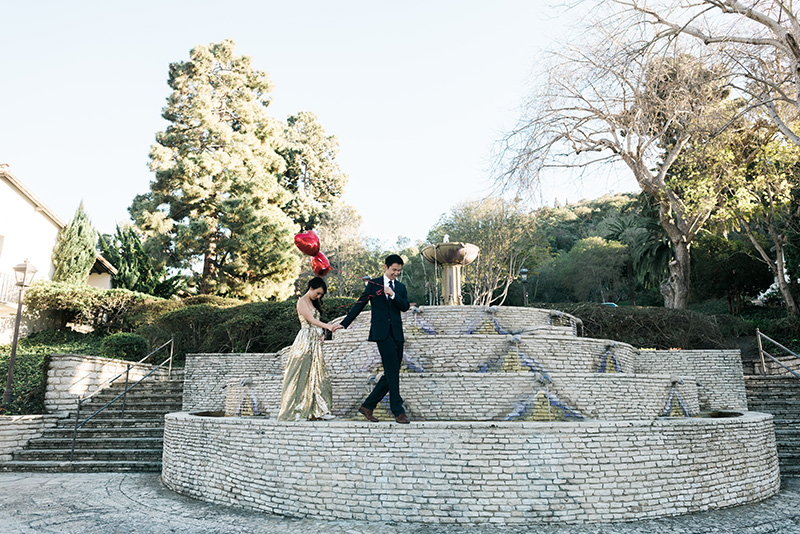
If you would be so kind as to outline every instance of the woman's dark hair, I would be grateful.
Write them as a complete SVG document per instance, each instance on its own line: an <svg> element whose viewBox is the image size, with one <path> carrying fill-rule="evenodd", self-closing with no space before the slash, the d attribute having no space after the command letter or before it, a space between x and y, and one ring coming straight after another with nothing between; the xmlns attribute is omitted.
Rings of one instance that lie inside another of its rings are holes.
<svg viewBox="0 0 800 534"><path fill-rule="evenodd" d="M324 292L323 295L327 293L327 284L321 277L315 277L310 279L308 283L308 290L322 288ZM321 306L322 296L318 299L311 301L313 306L318 310L321 311Z"/></svg>

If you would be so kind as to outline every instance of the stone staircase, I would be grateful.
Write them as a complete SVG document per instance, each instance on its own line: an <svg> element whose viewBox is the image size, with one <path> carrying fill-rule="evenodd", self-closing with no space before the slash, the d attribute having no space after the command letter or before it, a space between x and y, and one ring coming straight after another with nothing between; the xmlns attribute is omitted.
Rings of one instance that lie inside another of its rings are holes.
<svg viewBox="0 0 800 534"><path fill-rule="evenodd" d="M78 472L105 471L160 471L165 413L181 411L183 384L182 369L169 380L147 379L127 393L124 416L121 418L122 402L121 398L82 426L78 431L73 462L70 458L75 420L75 412L59 421L56 426L45 431L41 437L30 440L25 448L14 453L11 461L0 463L0 471L74 471ZM80 422L124 391L124 384L120 383L112 386L96 395L81 407Z"/></svg>
<svg viewBox="0 0 800 534"><path fill-rule="evenodd" d="M748 407L752 411L765 412L773 415L777 446L781 473L786 476L800 476L800 379L792 376L760 375L745 375L745 383Z"/></svg>

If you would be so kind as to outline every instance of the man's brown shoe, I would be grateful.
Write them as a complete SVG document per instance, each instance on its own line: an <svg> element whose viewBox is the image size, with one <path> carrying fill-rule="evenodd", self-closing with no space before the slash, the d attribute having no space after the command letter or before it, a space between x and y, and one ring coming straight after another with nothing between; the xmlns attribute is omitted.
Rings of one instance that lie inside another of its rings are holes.
<svg viewBox="0 0 800 534"><path fill-rule="evenodd" d="M378 421L380 420L373 416L373 410L365 408L363 405L359 407L359 411L368 421L373 422L380 422Z"/></svg>
<svg viewBox="0 0 800 534"><path fill-rule="evenodd" d="M395 417L396 422L402 424L409 424L410 422L410 418L409 420L408 416L404 413Z"/></svg>

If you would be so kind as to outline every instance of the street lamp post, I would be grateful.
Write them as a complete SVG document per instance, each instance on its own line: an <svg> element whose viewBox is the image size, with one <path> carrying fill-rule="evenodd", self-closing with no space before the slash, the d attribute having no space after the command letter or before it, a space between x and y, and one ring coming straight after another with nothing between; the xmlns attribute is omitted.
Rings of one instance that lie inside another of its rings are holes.
<svg viewBox="0 0 800 534"><path fill-rule="evenodd" d="M16 265L13 269L15 273L16 285L20 287L18 299L18 305L14 328L11 352L9 361L6 388L3 397L3 404L8 408L11 403L13 374L22 312L22 308L25 288L30 286L37 269L26 260L23 264Z"/></svg>
<svg viewBox="0 0 800 534"><path fill-rule="evenodd" d="M523 285L523 303L527 308L528 302L528 294L527 289L528 273L529 271L524 267L522 267L519 272L521 281Z"/></svg>

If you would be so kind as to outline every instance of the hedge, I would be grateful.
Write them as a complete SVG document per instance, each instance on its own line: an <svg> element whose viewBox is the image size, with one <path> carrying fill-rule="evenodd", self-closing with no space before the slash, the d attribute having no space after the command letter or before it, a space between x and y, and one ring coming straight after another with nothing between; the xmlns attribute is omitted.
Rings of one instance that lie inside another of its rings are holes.
<svg viewBox="0 0 800 534"><path fill-rule="evenodd" d="M85 285L77 285L47 281L36 282L26 293L25 302L30 316L52 322L56 330L63 329L70 323L77 326L87 326L103 332L117 332L131 329L129 322L131 312L138 306L148 302L162 300L156 297L123 289L113 289L107 290Z"/></svg>
<svg viewBox="0 0 800 534"><path fill-rule="evenodd" d="M283 302L269 301L241 304L237 306L221 306L209 303L178 305L159 315L145 308L162 305L158 303L145 305L137 309L138 318L145 319L134 331L149 340L153 347L175 337L175 363L182 364L186 353L275 352L291 344L300 328L296 310L296 299L291 299ZM325 298L321 318L326 322L345 314L355 298Z"/></svg>

